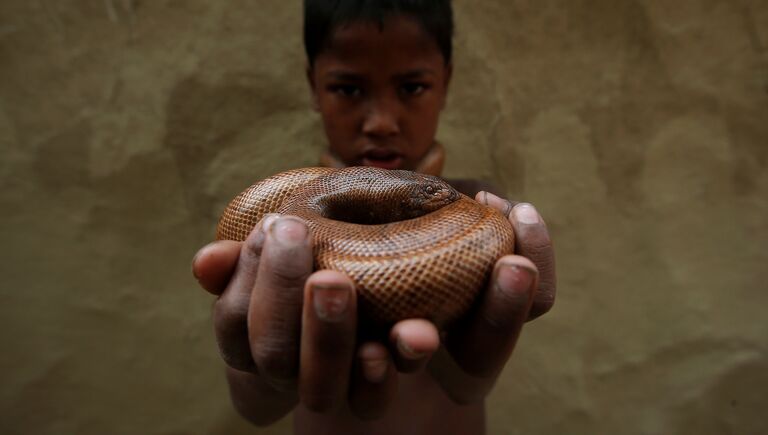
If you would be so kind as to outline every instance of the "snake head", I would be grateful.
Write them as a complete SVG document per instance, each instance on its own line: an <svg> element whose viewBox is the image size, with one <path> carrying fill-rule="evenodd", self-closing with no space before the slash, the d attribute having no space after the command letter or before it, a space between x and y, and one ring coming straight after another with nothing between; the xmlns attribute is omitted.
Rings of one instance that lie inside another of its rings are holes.
<svg viewBox="0 0 768 435"><path fill-rule="evenodd" d="M410 199L411 205L414 209L420 210L419 214L426 214L437 210L459 199L459 193L445 181L437 177L424 175L420 175L418 181L413 184L413 188Z"/></svg>

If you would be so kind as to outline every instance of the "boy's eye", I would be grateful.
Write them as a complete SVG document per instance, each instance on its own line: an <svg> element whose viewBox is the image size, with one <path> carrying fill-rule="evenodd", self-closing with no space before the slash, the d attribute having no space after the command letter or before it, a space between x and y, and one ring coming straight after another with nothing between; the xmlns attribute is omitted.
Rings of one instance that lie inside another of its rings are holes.
<svg viewBox="0 0 768 435"><path fill-rule="evenodd" d="M331 85L329 88L330 91L341 96L346 97L356 97L362 95L362 90L359 86L353 85L343 84L338 85Z"/></svg>
<svg viewBox="0 0 768 435"><path fill-rule="evenodd" d="M401 85L400 89L403 94L407 96L416 96L422 94L428 87L423 83L413 82L415 83L406 83Z"/></svg>

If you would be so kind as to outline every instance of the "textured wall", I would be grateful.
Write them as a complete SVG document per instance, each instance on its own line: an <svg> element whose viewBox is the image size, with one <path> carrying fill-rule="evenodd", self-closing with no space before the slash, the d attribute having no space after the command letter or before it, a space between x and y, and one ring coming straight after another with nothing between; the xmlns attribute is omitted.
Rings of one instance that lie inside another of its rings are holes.
<svg viewBox="0 0 768 435"><path fill-rule="evenodd" d="M448 175L487 177L505 187L511 197L533 201L545 215L556 241L560 282L558 303L551 314L529 325L489 405L490 433L768 434L768 325L766 314L768 272L768 4L759 0L584 0L562 1L457 0L457 61L454 86L439 136L449 148ZM211 237L216 215L231 196L252 181L286 168L313 164L324 142L317 118L308 108L301 47L299 2L172 0L0 1L0 287L0 431L4 434L218 434L253 433L231 410L212 334L209 298L199 289L188 271L191 255ZM258 433L286 433L289 420Z"/></svg>

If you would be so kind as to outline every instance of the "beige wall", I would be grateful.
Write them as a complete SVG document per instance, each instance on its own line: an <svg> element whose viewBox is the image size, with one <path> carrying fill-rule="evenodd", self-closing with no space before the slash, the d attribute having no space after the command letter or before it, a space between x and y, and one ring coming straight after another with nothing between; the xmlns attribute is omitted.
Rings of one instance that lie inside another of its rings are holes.
<svg viewBox="0 0 768 435"><path fill-rule="evenodd" d="M765 312L768 296L768 4L758 0L593 0L589 1L457 0L456 74L451 98L439 135L449 148L448 175L494 179L514 198L533 201L545 215L556 242L560 293L553 313L529 325L489 404L491 434L768 434L768 323ZM317 117L310 111L303 76L299 2L173 0L0 1L0 289L0 432L7 434L218 434L253 433L230 409L209 318L212 299L198 289L188 270L191 255L211 237L215 219L227 199L250 182L283 169L314 164L323 141ZM257 433L285 433L291 427L287 419L274 428Z"/></svg>

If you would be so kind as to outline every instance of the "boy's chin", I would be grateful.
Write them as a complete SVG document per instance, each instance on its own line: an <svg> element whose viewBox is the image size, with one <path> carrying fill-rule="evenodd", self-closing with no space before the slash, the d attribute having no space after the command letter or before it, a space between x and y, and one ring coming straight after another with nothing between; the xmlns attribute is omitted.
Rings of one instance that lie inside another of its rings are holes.
<svg viewBox="0 0 768 435"><path fill-rule="evenodd" d="M368 166L392 170L398 169L402 169L404 159L400 155L392 158L386 159L377 159L366 157L363 158L361 162L363 166Z"/></svg>

